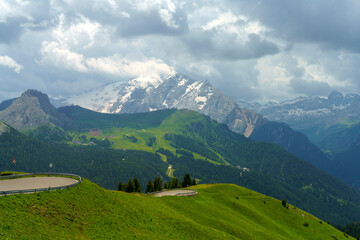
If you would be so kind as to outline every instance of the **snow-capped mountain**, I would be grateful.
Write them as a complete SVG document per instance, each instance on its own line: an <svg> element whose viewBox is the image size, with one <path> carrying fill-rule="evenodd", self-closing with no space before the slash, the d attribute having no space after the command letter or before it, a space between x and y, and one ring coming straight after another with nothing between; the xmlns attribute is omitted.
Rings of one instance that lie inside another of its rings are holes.
<svg viewBox="0 0 360 240"><path fill-rule="evenodd" d="M64 103L78 105L96 111L106 113L134 113L151 111L168 108L189 109L197 111L209 116L221 123L234 108L235 104L233 100L225 95L217 89L212 87L208 81L197 81L181 74L176 74L163 79L156 77L143 78L145 77L133 79L127 82L114 83L105 86L99 89L93 90L83 94L65 99Z"/></svg>

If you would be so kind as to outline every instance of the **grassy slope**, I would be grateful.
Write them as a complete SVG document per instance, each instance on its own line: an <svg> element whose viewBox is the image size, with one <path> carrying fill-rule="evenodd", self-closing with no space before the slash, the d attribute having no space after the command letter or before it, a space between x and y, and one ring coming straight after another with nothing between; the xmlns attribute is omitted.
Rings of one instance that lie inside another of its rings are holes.
<svg viewBox="0 0 360 240"><path fill-rule="evenodd" d="M176 159L171 161L167 156L161 155L162 160L173 166L172 171L161 172L170 176L182 177L186 172L205 183L221 182L238 184L272 196L279 199L283 198L316 215L332 222L341 223L358 219L359 205L359 195L345 185L321 172L308 163L294 157L275 145L258 142L251 142L241 135L236 134L228 130L225 126L221 125L205 116L193 111L183 110L165 110L147 113L118 115L97 113L78 107L65 107L60 110L73 120L72 125L65 128L80 139L85 134L89 140L91 135L99 140L106 138L115 143L116 148L143 150L150 152L154 152L161 147L175 153L174 141L165 139L165 134L172 134L185 137L182 147L194 153L194 159L205 159L205 155L201 155L196 153L213 152L212 156L219 156L215 159L207 158L209 162L217 161L223 164L220 168L207 164L203 161L195 161L191 158L183 161ZM250 172L239 176L240 170L234 167L226 166L226 162L234 166L241 166L251 168ZM156 143L150 147L145 144L149 137L156 137ZM136 142L131 141L131 137L136 137ZM97 179L90 176L92 180L98 183ZM139 178L140 174L133 174Z"/></svg>
<svg viewBox="0 0 360 240"><path fill-rule="evenodd" d="M5 239L132 239L138 238L143 239L331 239L332 235L340 239L346 239L343 234L331 226L308 214L291 206L288 210L282 206L280 201L241 187L229 184L201 185L196 186L200 195L196 197L169 197L155 198L151 196L130 194L102 189L90 181L85 181L77 187L66 190L33 194L8 196L0 198L0 238ZM310 225L307 227L303 226L306 221Z"/></svg>
<svg viewBox="0 0 360 240"><path fill-rule="evenodd" d="M171 142L163 138L165 134L190 134L185 129L186 125L192 122L202 122L206 121L203 115L196 113L198 112L184 110L180 111L176 110L165 110L148 113L115 115L113 114L100 114L83 109L74 107L68 107L61 110L74 120L73 125L66 130L72 130L71 134L73 138L81 141L81 136L86 136L88 143L92 137L101 140L107 139L113 143L113 148L139 150L151 152L156 152L160 147L169 150L175 154L176 148L169 143ZM156 137L156 142L151 146L146 145L150 137ZM197 134L192 134L190 137L203 143L203 138L201 140ZM205 157L195 152L193 156L197 159L205 159ZM137 142L132 142L128 137L136 137ZM213 152L212 148L206 144L207 151ZM101 130L93 134L94 129ZM221 155L215 152L221 160ZM210 162L214 159L208 159Z"/></svg>

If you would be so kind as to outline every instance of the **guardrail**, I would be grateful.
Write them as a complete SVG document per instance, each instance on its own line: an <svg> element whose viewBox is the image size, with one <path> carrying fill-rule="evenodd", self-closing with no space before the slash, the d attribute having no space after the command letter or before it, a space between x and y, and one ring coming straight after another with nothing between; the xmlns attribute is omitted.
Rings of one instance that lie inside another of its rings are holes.
<svg viewBox="0 0 360 240"><path fill-rule="evenodd" d="M3 195L5 196L11 194L31 193L33 193L45 191L59 190L76 186L80 183L82 182L82 180L81 176L75 174L65 173L57 173L41 172L39 173L30 173L26 174L12 175L0 176L0 179L6 179L19 178L23 177L40 175L55 176L63 176L74 177L78 179L78 182L77 182L73 184L64 186L56 187L42 188L30 189L18 190L0 191L0 196Z"/></svg>

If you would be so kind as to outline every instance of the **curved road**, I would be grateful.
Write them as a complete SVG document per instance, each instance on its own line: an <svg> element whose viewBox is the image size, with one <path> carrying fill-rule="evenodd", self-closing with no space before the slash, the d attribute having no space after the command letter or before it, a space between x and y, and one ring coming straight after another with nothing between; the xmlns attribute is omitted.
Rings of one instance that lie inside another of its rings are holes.
<svg viewBox="0 0 360 240"><path fill-rule="evenodd" d="M0 180L0 191L24 190L31 189L49 188L66 186L71 185L77 182L78 182L78 180L70 178L62 177L25 177L27 178L8 179L4 180Z"/></svg>

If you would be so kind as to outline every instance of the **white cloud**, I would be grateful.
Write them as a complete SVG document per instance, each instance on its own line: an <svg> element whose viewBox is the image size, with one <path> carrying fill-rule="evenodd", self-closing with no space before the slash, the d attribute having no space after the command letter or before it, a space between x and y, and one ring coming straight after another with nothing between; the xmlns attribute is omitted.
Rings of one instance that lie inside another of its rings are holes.
<svg viewBox="0 0 360 240"><path fill-rule="evenodd" d="M101 35L101 38L104 38L106 34L103 29L101 25L97 22L91 21L87 18L81 15L79 17L76 21L72 23L68 26L65 24L66 20L65 15L61 14L59 17L59 25L54 29L52 33L55 39L62 44L79 46L84 49L91 47L95 44L96 36Z"/></svg>
<svg viewBox="0 0 360 240"><path fill-rule="evenodd" d="M177 2L176 1L168 0L134 0L136 1L131 1L131 3L136 11L148 13L152 11L157 11L162 21L169 27L173 28L177 28L181 27L176 23L174 16L176 12L177 8L176 6Z"/></svg>
<svg viewBox="0 0 360 240"><path fill-rule="evenodd" d="M31 3L29 2L16 0L16 1L11 0L9 1L5 0L1 0L0 3L0 10L1 8L0 15L0 22L5 22L7 18L23 17L30 18L32 18L27 14L26 9L27 5Z"/></svg>
<svg viewBox="0 0 360 240"><path fill-rule="evenodd" d="M53 65L61 69L65 69L72 70L80 72L87 72L88 70L84 63L84 56L80 54L72 52L68 49L66 45L62 45L59 43L53 41L51 42L44 41L42 44L41 55L42 53L42 58L39 62L44 65Z"/></svg>
<svg viewBox="0 0 360 240"><path fill-rule="evenodd" d="M230 12L228 12L217 16L219 17L209 22L204 26L201 28L204 30L210 30L214 28L216 28L215 29L223 26L226 25L237 22L239 19L244 20L246 20L246 18L243 18L235 16Z"/></svg>
<svg viewBox="0 0 360 240"><path fill-rule="evenodd" d="M116 54L110 57L96 58L90 58L86 60L86 64L92 71L122 76L140 76L163 75L169 75L175 73L174 69L159 59L154 58L144 59L140 61L138 60L130 60L126 58L123 58Z"/></svg>
<svg viewBox="0 0 360 240"><path fill-rule="evenodd" d="M55 42L45 42L42 43L42 57L39 63L43 65L51 65L60 69L64 69L87 73L102 73L126 77L132 76L133 77L156 75L169 75L175 73L174 68L164 63L161 59L153 58L144 58L141 60L132 60L122 57L117 54L108 57L92 58L87 58L83 55L69 50L68 46Z"/></svg>
<svg viewBox="0 0 360 240"><path fill-rule="evenodd" d="M0 66L4 66L12 69L17 73L19 73L23 67L22 65L18 64L15 60L8 56L1 56L0 54Z"/></svg>

